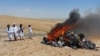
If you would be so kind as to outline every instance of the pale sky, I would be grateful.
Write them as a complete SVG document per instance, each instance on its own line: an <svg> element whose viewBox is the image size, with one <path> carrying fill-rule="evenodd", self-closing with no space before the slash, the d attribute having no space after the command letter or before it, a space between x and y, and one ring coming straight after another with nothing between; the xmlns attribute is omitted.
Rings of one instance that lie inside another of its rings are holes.
<svg viewBox="0 0 100 56"><path fill-rule="evenodd" d="M68 17L68 13L75 8L79 8L81 14L84 15L85 11L89 10L93 10L98 7L100 6L100 0L0 0L0 14L3 15L9 15L21 17L37 18L51 18L55 19L53 18L58 19L64 19Z"/></svg>

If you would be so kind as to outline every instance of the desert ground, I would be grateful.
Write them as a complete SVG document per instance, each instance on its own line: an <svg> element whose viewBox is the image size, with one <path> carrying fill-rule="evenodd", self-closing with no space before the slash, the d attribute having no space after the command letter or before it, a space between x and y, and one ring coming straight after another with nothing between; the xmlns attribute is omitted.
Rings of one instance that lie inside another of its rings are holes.
<svg viewBox="0 0 100 56"><path fill-rule="evenodd" d="M96 43L97 47L98 47L98 51L94 50L79 49L75 50L76 49L67 48L63 47L63 48L58 47L54 47L47 45L42 44L40 43L44 35L45 37L46 35L50 30L51 29L55 26L55 24L63 22L65 20L55 20L51 19L53 20L47 19L38 19L24 18L11 16L1 15L0 18L0 56L100 56L100 37L99 35L95 36L97 35L94 36L90 35L92 36L88 36L88 40L89 39L95 43ZM13 41L9 42L7 36L6 30L6 26L7 24L11 24L12 25L14 23L16 23L16 25L21 24L23 24L24 28L25 35L24 40ZM28 24L31 24L32 26L33 31L33 35L32 39L29 39L27 35L28 30L27 27Z"/></svg>

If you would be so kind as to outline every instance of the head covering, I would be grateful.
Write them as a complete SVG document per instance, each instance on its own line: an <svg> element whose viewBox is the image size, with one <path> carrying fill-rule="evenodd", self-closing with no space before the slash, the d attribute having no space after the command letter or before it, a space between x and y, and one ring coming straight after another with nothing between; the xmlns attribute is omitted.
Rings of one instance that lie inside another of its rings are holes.
<svg viewBox="0 0 100 56"><path fill-rule="evenodd" d="M13 23L14 26L16 23Z"/></svg>

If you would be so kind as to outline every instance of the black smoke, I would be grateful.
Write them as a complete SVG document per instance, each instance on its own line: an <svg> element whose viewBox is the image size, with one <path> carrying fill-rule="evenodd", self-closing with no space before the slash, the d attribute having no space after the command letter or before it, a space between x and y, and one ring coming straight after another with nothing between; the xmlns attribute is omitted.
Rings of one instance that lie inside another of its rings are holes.
<svg viewBox="0 0 100 56"><path fill-rule="evenodd" d="M80 17L79 10L77 9L72 10L69 14L69 18L67 19L62 23L58 23L56 26L56 27L60 27L66 25L70 25L76 23L78 20L79 22Z"/></svg>
<svg viewBox="0 0 100 56"><path fill-rule="evenodd" d="M61 28L66 25L70 25L74 24L79 21L80 17L79 10L77 9L73 9L69 14L69 18L64 21L65 22L61 23L56 24L56 25L52 30L51 28L51 32L57 28Z"/></svg>
<svg viewBox="0 0 100 56"><path fill-rule="evenodd" d="M55 24L57 25L52 29L50 30L52 31L57 28L59 27L59 28L65 25L71 25L77 23L76 27L73 29L69 31L73 31L77 33L84 33L86 35L99 35L100 33L100 10L97 10L97 11L86 14L84 17L81 17L81 16L78 9L76 9L72 10L69 14L69 18L67 19L62 23Z"/></svg>
<svg viewBox="0 0 100 56"><path fill-rule="evenodd" d="M82 32L80 33L85 33L87 35L99 35L100 33L100 10L97 10L97 11L89 13L85 16L80 18L82 19L80 20L79 21L79 22L76 28L73 29L74 31L79 33Z"/></svg>

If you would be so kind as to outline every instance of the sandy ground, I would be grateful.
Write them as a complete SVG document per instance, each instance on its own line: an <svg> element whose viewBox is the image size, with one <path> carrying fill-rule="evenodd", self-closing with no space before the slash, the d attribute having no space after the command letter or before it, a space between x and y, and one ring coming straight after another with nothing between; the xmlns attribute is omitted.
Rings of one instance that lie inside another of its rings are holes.
<svg viewBox="0 0 100 56"><path fill-rule="evenodd" d="M98 51L92 50L80 49L76 50L69 48L67 48L63 47L63 48L48 46L50 45L45 45L40 43L42 39L43 36L35 36L31 39L26 38L23 40L14 41L10 42L6 40L8 40L7 36L6 38L1 38L0 43L0 48L1 52L0 50L0 56L100 56L100 48L98 48ZM100 47L100 41L96 39L93 41L98 45L96 46Z"/></svg>
<svg viewBox="0 0 100 56"><path fill-rule="evenodd" d="M35 19L35 20L30 19L26 19L14 17L10 16L11 17L7 16L3 15L4 16L0 16L0 56L100 56L100 48L98 48L98 51L92 50L80 49L76 50L69 48L67 48L63 47L63 48L48 46L50 45L45 45L40 43L42 39L42 37L46 35L46 33L57 23L62 21L50 20L39 20ZM6 30L6 25L8 24L12 24L14 22L18 24L22 23L22 25L23 23L25 28L26 26L25 32L27 32L27 25L30 24L31 24L33 29L34 35L32 39L28 39L28 36L26 36L25 35L24 40L21 40L9 42L7 37L6 35L5 28ZM100 47L100 38L99 38L96 36L90 36L90 38L95 44L96 42L97 47Z"/></svg>

